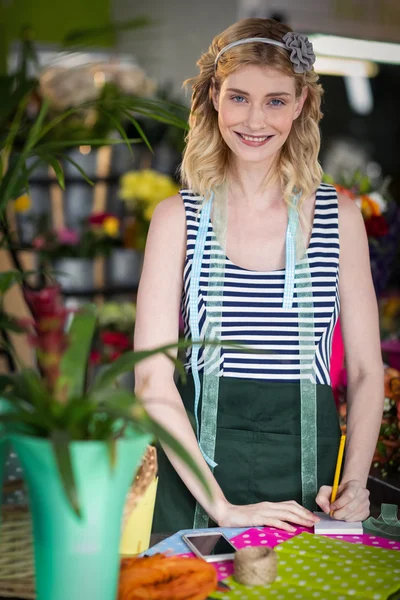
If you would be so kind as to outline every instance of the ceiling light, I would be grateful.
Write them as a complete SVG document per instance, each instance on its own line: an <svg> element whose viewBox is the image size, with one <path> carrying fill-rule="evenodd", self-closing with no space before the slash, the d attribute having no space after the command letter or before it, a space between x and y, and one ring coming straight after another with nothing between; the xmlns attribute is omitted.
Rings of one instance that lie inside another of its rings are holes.
<svg viewBox="0 0 400 600"><path fill-rule="evenodd" d="M327 75L333 75L349 77L373 77L377 75L378 71L378 64L365 60L355 60L342 58L338 58L333 56L319 56L317 55L314 68L317 73Z"/></svg>
<svg viewBox="0 0 400 600"><path fill-rule="evenodd" d="M314 51L317 55L326 55L345 58L349 58L365 60L369 60L380 63L400 64L400 44L351 38L321 34L310 34L308 36L313 45Z"/></svg>
<svg viewBox="0 0 400 600"><path fill-rule="evenodd" d="M371 113L373 109L373 96L369 79L361 76L353 76L351 77L345 77L344 81L347 93L349 104L355 113L365 116Z"/></svg>

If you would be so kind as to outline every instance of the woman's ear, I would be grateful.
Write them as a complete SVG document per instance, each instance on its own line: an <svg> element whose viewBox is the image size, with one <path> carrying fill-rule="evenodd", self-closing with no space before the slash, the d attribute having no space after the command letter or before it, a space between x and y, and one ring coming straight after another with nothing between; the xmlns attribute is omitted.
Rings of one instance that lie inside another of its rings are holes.
<svg viewBox="0 0 400 600"><path fill-rule="evenodd" d="M296 106L294 114L294 120L298 118L300 115L302 111L305 102L308 95L308 89L305 85L299 97L296 101Z"/></svg>
<svg viewBox="0 0 400 600"><path fill-rule="evenodd" d="M219 108L219 91L217 91L214 78L213 78L211 82L211 94L213 105L216 111L218 112Z"/></svg>

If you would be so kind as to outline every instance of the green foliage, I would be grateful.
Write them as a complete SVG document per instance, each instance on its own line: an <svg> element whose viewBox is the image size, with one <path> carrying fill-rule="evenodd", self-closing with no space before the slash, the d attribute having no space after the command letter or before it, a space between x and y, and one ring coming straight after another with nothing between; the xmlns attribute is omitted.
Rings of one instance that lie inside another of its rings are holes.
<svg viewBox="0 0 400 600"><path fill-rule="evenodd" d="M182 365L169 354L177 348L189 346L191 342L183 341L146 351L126 353L102 371L90 387L86 383L88 356L96 321L94 308L90 306L75 315L68 331L70 343L61 360L59 378L55 394L50 393L43 378L34 370L24 369L17 373L0 377L0 393L10 408L5 414L0 414L0 421L8 433L23 433L51 439L65 492L75 512L79 515L79 505L71 463L69 445L71 441L101 440L110 445L110 459L113 455L112 442L125 435L134 435L135 431L149 433L172 449L193 471L209 493L207 484L197 466L189 454L172 435L148 415L139 398L132 392L117 387L118 375L131 371L141 361L160 352L184 370Z"/></svg>
<svg viewBox="0 0 400 600"><path fill-rule="evenodd" d="M84 309L76 314L72 322L68 333L69 341L68 347L63 354L60 364L60 372L58 382L58 393L63 397L65 393L67 399L70 400L77 397L81 397L84 393L86 373L86 369L92 340L96 325L96 315L94 306L87 305Z"/></svg>
<svg viewBox="0 0 400 600"><path fill-rule="evenodd" d="M62 308L58 307L53 320L43 312L41 323L34 317L35 335L43 334L56 345L51 350L45 344L36 351L39 370L22 368L17 372L0 378L0 393L9 408L0 417L5 433L23 433L51 440L63 485L69 501L75 512L79 515L79 504L70 453L70 441L101 440L108 444L111 463L114 455L113 445L119 437L146 431L175 451L190 467L209 493L207 483L190 455L167 431L147 414L139 398L133 393L119 389L116 382L119 375L132 370L137 363L157 353L165 354L183 374L182 364L169 353L176 348L187 346L190 342L181 342L144 352L128 352L101 373L89 388L87 384L88 357L96 322L95 314L91 307L75 315L69 328L67 348L63 348ZM27 62L35 58L32 43L27 39L24 44L20 70L15 74L0 78L0 222L4 235L1 245L12 246L6 215L8 204L29 190L29 179L33 170L41 164L52 166L60 186L64 188L63 160L68 161L91 183L81 167L65 153L70 148L85 145L94 147L143 142L151 149L150 143L139 120L143 118L183 130L187 130L187 109L163 100L124 95L112 85L105 85L99 98L67 109L59 114L53 114L48 99L40 98L37 80L27 77ZM0 275L0 329L19 330L19 322L2 311L2 297L15 283L24 284L28 274L24 272L9 271ZM68 38L70 43L80 44L85 36L105 35L110 31L87 31L73 34ZM93 110L100 117L90 129L82 125L81 115ZM147 24L149 20L141 19L115 27L129 29ZM28 108L33 99L40 104L36 117L32 120ZM134 135L129 138L121 125L125 121L133 127ZM115 138L108 137L112 130L117 131L121 137Z"/></svg>

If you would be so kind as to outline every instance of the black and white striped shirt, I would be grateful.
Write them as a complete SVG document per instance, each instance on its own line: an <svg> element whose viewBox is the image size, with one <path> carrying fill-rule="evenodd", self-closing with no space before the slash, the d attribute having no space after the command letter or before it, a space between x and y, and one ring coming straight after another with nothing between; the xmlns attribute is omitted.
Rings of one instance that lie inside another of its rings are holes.
<svg viewBox="0 0 400 600"><path fill-rule="evenodd" d="M330 384L329 368L333 330L339 313L339 295L338 290L339 258L338 205L336 190L331 186L322 183L317 191L312 232L307 254L312 284L313 308L309 309L314 315L307 316L307 308L301 308L299 317L296 288L292 309L282 309L285 269L263 272L244 269L231 262L219 244L210 220L202 263L198 298L200 335L204 336L206 331L220 320L213 315L213 307L206 309L208 276L215 259L225 261L224 280L213 290L223 293L220 339L237 342L243 346L264 351L264 353L248 353L229 347L222 347L219 371L220 376L288 382L292 382L311 375L300 374L300 359L299 342L303 334L307 344L302 349L301 360L309 359L312 364L312 378L315 383ZM182 190L181 195L185 207L187 227L187 243L182 300L182 312L185 328L185 337L190 340L189 313L189 292L192 262L198 225L199 198L189 190ZM314 343L305 333L314 317ZM199 355L199 373L205 368L202 349ZM192 352L188 349L186 370L190 371L190 357ZM303 260L296 267L301 277Z"/></svg>

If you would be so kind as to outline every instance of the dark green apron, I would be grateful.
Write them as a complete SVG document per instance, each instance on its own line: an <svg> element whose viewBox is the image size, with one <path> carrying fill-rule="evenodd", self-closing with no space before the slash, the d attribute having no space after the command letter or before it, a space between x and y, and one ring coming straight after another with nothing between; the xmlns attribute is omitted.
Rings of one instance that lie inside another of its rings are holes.
<svg viewBox="0 0 400 600"><path fill-rule="evenodd" d="M218 465L214 470L214 474L228 501L234 504L250 504L265 501L276 502L295 499L300 505L302 501L300 429L300 383L286 383L221 377L220 382L215 459ZM172 532L193 527L196 502L160 447L158 454L159 460L159 479L153 526L153 532ZM330 386L318 384L316 388L317 394L317 442L318 486L332 485L340 437L339 421ZM187 385L178 387L189 415L193 415L194 386L192 378L189 374Z"/></svg>

